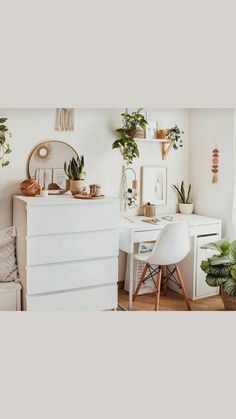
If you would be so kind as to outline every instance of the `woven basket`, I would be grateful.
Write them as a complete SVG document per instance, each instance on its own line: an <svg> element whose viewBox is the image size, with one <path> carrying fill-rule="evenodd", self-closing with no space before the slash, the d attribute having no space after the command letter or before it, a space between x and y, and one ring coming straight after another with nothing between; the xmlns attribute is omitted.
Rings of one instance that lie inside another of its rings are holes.
<svg viewBox="0 0 236 419"><path fill-rule="evenodd" d="M236 311L236 297L233 297L225 293L224 289L225 288L221 287L221 295L222 299L225 309L225 310Z"/></svg>

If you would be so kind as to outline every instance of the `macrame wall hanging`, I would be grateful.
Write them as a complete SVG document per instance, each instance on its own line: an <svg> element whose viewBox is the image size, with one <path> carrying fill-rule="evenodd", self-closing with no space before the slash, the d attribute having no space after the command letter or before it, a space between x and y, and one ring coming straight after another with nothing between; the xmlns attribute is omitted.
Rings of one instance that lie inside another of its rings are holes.
<svg viewBox="0 0 236 419"><path fill-rule="evenodd" d="M74 109L70 108L59 108L57 109L56 110L56 130L61 131L74 131Z"/></svg>
<svg viewBox="0 0 236 419"><path fill-rule="evenodd" d="M213 174L212 179L212 183L216 183L218 181L218 177L217 175L219 171L219 149L216 147L215 147L212 152L212 168L211 170Z"/></svg>

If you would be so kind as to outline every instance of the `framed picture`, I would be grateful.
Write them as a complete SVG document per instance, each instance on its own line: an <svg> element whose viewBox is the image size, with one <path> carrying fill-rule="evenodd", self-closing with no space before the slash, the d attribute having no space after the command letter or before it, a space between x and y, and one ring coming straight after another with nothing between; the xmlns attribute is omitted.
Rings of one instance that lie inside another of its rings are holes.
<svg viewBox="0 0 236 419"><path fill-rule="evenodd" d="M166 167L150 166L141 166L141 194L142 206L148 203L156 205L162 205L166 204L167 177L167 171Z"/></svg>

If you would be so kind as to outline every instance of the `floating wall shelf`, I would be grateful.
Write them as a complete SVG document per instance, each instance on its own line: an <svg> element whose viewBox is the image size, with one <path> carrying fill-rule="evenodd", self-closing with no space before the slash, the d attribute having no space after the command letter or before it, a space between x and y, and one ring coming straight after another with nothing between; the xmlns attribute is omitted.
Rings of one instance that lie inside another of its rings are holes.
<svg viewBox="0 0 236 419"><path fill-rule="evenodd" d="M161 144L162 154L162 160L165 160L168 152L171 148L174 142L162 139L152 139L144 138L146 139L135 138L136 143L137 142L144 143L159 143Z"/></svg>

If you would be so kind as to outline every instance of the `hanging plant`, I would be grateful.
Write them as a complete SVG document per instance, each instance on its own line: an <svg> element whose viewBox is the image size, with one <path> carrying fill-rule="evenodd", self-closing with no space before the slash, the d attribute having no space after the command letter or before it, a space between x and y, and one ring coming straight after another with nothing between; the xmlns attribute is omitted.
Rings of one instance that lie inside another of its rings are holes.
<svg viewBox="0 0 236 419"><path fill-rule="evenodd" d="M11 133L5 124L4 124L7 120L7 118L0 118L0 165L3 167L8 166L10 162L8 161L7 157L11 152L12 151L8 142L8 138L7 137L11 138Z"/></svg>
<svg viewBox="0 0 236 419"><path fill-rule="evenodd" d="M135 140L135 134L139 128L140 129L144 130L147 123L145 118L142 113L140 113L144 110L140 107L137 111L130 114L126 112L121 114L123 123L123 127L115 130L120 135L119 139L115 140L112 146L112 149L119 148L124 160L129 164L132 164L134 158L139 157L139 151L138 146Z"/></svg>
<svg viewBox="0 0 236 419"><path fill-rule="evenodd" d="M174 127L167 130L166 140L173 142L173 148L175 149L182 148L183 146L183 142L181 136L184 132L180 130L180 129L176 124Z"/></svg>

